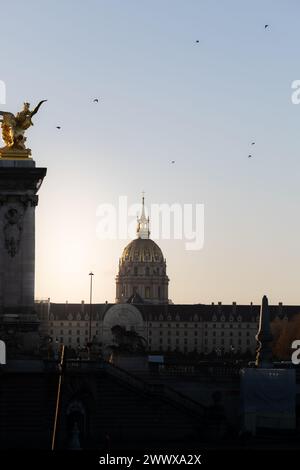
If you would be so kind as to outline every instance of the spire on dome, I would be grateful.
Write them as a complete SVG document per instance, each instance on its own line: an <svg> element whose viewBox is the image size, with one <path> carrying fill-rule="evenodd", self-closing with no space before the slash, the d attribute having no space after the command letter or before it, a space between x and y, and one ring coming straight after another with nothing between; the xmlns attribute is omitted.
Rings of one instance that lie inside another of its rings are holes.
<svg viewBox="0 0 300 470"><path fill-rule="evenodd" d="M137 225L137 237L140 238L145 239L149 239L150 235L149 224L149 216L148 219L145 215L144 196L144 191L142 194L142 209L140 218L137 219L138 224Z"/></svg>

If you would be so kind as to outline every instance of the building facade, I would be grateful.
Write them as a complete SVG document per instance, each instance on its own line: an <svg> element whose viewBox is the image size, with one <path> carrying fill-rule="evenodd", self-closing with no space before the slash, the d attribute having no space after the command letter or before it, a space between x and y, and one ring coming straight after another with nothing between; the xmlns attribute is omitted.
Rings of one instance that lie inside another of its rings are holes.
<svg viewBox="0 0 300 470"><path fill-rule="evenodd" d="M234 302L230 305L224 305L220 302L209 305L198 304L184 305L176 305L169 301L168 296L169 279L166 272L166 261L160 248L150 237L149 218L146 218L143 197L141 214L137 226L137 238L129 243L124 249L119 262L119 269L116 278L116 303L87 305L83 301L79 304L61 304L51 303L50 299L35 304L41 321L41 334L75 349L85 347L89 340L89 327L94 341L102 344L103 349L113 343L111 328L119 324L127 330L134 330L147 340L149 352L173 352L207 354L249 353L254 355L257 347L256 335L258 328L260 305L238 305ZM290 317L300 312L300 306L270 306L271 318L281 317Z"/></svg>
<svg viewBox="0 0 300 470"><path fill-rule="evenodd" d="M135 303L109 304L93 304L91 326L93 339L102 344L103 348L113 343L111 328L116 325L124 326L128 330L134 330L147 340L149 352L173 352L178 351L185 354L196 352L200 354L210 354L214 352L218 355L233 353L255 353L257 345L256 336L259 318L260 306L251 304L247 305L225 305L220 303L208 305L199 304L189 305L168 304L164 305ZM58 342L75 349L86 345L89 337L90 304L57 304L47 302L37 304L37 311L48 312L48 318L42 320L41 332L44 336L48 335ZM289 318L300 312L300 307L279 305L270 306L271 320L277 318Z"/></svg>

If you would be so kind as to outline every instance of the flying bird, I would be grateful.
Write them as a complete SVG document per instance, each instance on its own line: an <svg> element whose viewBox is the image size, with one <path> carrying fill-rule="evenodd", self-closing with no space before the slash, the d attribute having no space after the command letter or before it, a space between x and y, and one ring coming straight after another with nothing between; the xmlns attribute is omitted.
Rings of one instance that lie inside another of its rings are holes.
<svg viewBox="0 0 300 470"><path fill-rule="evenodd" d="M248 155L248 158L252 158L252 155Z"/></svg>
<svg viewBox="0 0 300 470"><path fill-rule="evenodd" d="M268 24L265 24L264 28L266 29L270 26Z"/></svg>
<svg viewBox="0 0 300 470"><path fill-rule="evenodd" d="M93 102L98 103L99 101L98 97L97 99L96 97L93 101Z"/></svg>
<svg viewBox="0 0 300 470"><path fill-rule="evenodd" d="M56 126L57 129L61 129L61 127L60 126Z"/></svg>
<svg viewBox="0 0 300 470"><path fill-rule="evenodd" d="M251 142L251 145L255 145L255 142Z"/></svg>
<svg viewBox="0 0 300 470"><path fill-rule="evenodd" d="M197 40L194 42L198 43L201 41Z"/></svg>
<svg viewBox="0 0 300 470"><path fill-rule="evenodd" d="M173 164L176 162L174 160L170 162Z"/></svg>

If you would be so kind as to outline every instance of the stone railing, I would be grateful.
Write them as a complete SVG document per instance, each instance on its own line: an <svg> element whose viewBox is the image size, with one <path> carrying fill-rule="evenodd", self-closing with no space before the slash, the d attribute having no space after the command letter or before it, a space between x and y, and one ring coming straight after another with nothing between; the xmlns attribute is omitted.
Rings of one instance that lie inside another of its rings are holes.
<svg viewBox="0 0 300 470"><path fill-rule="evenodd" d="M97 361L83 360L71 359L67 359L64 365L64 369L65 373L72 372L86 373L87 372L96 372L104 369L103 362ZM45 371L50 372L61 372L60 362L56 360L44 360L44 365Z"/></svg>
<svg viewBox="0 0 300 470"><path fill-rule="evenodd" d="M144 392L160 396L162 398L169 400L174 404L184 408L192 412L197 414L204 415L206 408L199 403L181 393L162 383L149 383L139 377L136 376L131 373L109 363L104 363L104 369L109 373L132 386L141 390Z"/></svg>

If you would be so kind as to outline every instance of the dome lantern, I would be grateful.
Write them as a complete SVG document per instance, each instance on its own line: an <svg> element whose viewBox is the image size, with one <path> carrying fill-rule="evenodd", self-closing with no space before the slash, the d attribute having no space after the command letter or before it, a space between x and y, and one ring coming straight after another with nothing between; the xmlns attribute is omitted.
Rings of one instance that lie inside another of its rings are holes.
<svg viewBox="0 0 300 470"><path fill-rule="evenodd" d="M140 238L145 239L149 239L150 235L149 224L150 226L149 216L148 219L145 215L144 197L144 193L143 191L142 202L142 209L140 218L137 218L137 237Z"/></svg>

